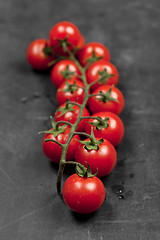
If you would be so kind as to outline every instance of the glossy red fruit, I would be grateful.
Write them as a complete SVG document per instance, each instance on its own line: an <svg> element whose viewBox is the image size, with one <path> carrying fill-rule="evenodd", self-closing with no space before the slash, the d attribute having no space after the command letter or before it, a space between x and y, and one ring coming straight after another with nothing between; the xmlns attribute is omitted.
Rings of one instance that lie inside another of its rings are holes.
<svg viewBox="0 0 160 240"><path fill-rule="evenodd" d="M101 92L106 94L111 88L111 90L110 97L117 101L109 100L103 101L101 98L101 96L98 96L90 97L88 101L88 106L90 110L92 113L93 114L97 112L107 111L112 112L118 115L123 111L124 107L124 97L122 93L119 89L115 87L111 87L111 85L106 84L104 85L99 87L91 93L94 94L98 94Z"/></svg>
<svg viewBox="0 0 160 240"><path fill-rule="evenodd" d="M85 93L83 88L85 87L83 83L81 81L77 80L75 80L71 79L71 80L66 81L61 84L58 89L56 95L57 101L59 105L61 105L66 102L66 100L72 101L75 102L82 104L84 99ZM74 83L77 86L73 86Z"/></svg>
<svg viewBox="0 0 160 240"><path fill-rule="evenodd" d="M88 163L91 169L92 174L96 173L98 169L97 177L102 177L108 175L114 168L116 164L117 160L117 155L116 151L114 147L110 142L105 139L104 139L103 143L100 144L98 150L93 150L95 149L89 150L87 149L84 144L80 143L75 153L75 161L87 167L87 163ZM88 139L84 140L86 141L86 142L91 140ZM96 138L96 140L99 140L101 138Z"/></svg>
<svg viewBox="0 0 160 240"><path fill-rule="evenodd" d="M105 189L103 184L100 179L95 176L86 178L78 176L77 174L72 174L65 182L63 188L63 198L66 204L74 211L81 214L87 214L92 213L96 211L100 208L103 203L105 199Z"/></svg>
<svg viewBox="0 0 160 240"><path fill-rule="evenodd" d="M102 137L109 141L110 142L115 146L116 146L122 141L124 134L124 125L122 121L119 116L111 112L98 112L94 114L90 117L99 117L103 120L107 118L108 118L105 125L101 125L99 121L95 119L89 119L87 123L86 121L85 131L86 133L91 134L91 129L92 127L95 137ZM97 126L94 126L96 125L97 123ZM93 125L94 123L95 125Z"/></svg>
<svg viewBox="0 0 160 240"><path fill-rule="evenodd" d="M68 121L73 124L75 123L78 117L79 113L80 110L78 106L74 105L72 105L72 109L73 109L72 111L68 110L66 110L66 112L62 115L61 116L62 112L62 109L67 107L65 103L61 105L57 110L55 114L55 120L56 122L61 121ZM78 126L77 131L81 131L80 132L84 131L85 127L85 122L86 124L87 119L82 119L84 120L81 120ZM84 108L82 116L90 116L89 111L86 109L88 108Z"/></svg>
<svg viewBox="0 0 160 240"><path fill-rule="evenodd" d="M91 88L92 91L96 89L96 88L105 84L114 85L116 86L118 84L119 78L119 74L117 69L111 62L107 62L107 61L102 59L96 62L95 62L88 68L86 72L86 76L88 84L89 84L96 81L102 77L102 73L106 74L106 76L105 81L95 83ZM107 76L108 74L114 76L108 76L108 79ZM104 72L105 71L107 72Z"/></svg>
<svg viewBox="0 0 160 240"><path fill-rule="evenodd" d="M56 65L54 65L51 71L51 75L50 75L52 83L58 88L65 80L69 80L73 79L76 80L74 79L80 80L74 75L79 75L81 74L79 69L76 64L72 61L67 59L59 61ZM68 66L68 75L65 76L62 72L66 71L67 69ZM72 74L73 73L75 74Z"/></svg>
<svg viewBox="0 0 160 240"><path fill-rule="evenodd" d="M93 56L94 53L96 57L101 57L107 61L110 61L110 53L108 49L103 44L96 42L89 42L91 43L87 43L81 50L79 50L77 54L78 58L78 59L80 63L83 67L87 64L89 59Z"/></svg>
<svg viewBox="0 0 160 240"><path fill-rule="evenodd" d="M66 21L61 21L63 22L59 22L53 26L51 30L50 29L49 37L51 44L55 53L62 55L64 54L64 51L62 47L58 45L61 43L60 42L59 40L63 40L67 39L68 44L68 48L71 50L78 46L80 36L80 32L76 25L73 24L73 23Z"/></svg>
<svg viewBox="0 0 160 240"><path fill-rule="evenodd" d="M51 139L56 140L61 143L64 144L65 144L69 136L70 130L70 128L66 128L66 131L62 132L64 133L59 133L58 136L54 137L54 135L50 133L46 133L43 138L42 144L43 150L45 154L50 160L51 161L55 163L59 163L60 161L61 156L62 152L61 145L60 147L57 143L49 141L47 142L44 141L47 139ZM66 156L66 160L69 161L74 160L75 151L77 148L79 144L77 140L76 142L76 138L78 140L80 139L78 135L74 135L69 145Z"/></svg>
<svg viewBox="0 0 160 240"><path fill-rule="evenodd" d="M43 50L44 50L45 46L50 47L50 44L48 40L44 39L37 39L30 43L27 50L27 55L26 55L28 63L35 69L38 70L45 70L49 68L48 64L55 59L55 56L51 55L46 55Z"/></svg>

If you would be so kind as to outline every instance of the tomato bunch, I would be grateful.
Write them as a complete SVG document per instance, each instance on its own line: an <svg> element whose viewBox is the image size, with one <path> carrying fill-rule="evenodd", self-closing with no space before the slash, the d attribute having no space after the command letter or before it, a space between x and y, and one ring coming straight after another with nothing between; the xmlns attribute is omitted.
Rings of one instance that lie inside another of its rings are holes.
<svg viewBox="0 0 160 240"><path fill-rule="evenodd" d="M57 181L57 191L61 192L61 180L64 168L68 164L74 164L76 167L76 173L72 175L65 181L62 192L64 200L69 207L74 211L79 213L86 214L94 212L103 204L105 197L105 189L103 183L99 178L107 175L111 173L115 166L117 161L117 153L115 147L122 141L124 134L124 126L122 121L119 116L124 108L124 97L121 91L117 87L119 80L119 74L117 69L111 61L111 55L107 47L100 43L96 42L85 43L84 37L76 25L70 22L63 21L54 25L49 33L49 39L37 39L30 44L27 50L27 58L28 62L34 69L41 70L50 69L50 78L52 83L57 89L56 98L59 106L55 113L54 119L51 117L52 128L46 131L43 131L44 135L42 143L42 147L45 154L49 160L59 165Z"/></svg>

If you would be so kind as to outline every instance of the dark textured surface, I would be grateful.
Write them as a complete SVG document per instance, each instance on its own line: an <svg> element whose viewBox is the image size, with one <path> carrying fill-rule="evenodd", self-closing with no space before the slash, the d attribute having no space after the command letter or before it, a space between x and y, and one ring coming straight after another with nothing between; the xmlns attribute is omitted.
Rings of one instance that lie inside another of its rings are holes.
<svg viewBox="0 0 160 240"><path fill-rule="evenodd" d="M0 121L0 134L1 138L0 149L0 240L57 240L72 239L76 240L85 239L101 240L105 239L116 240L156 240L160 239L160 122L160 82L159 78L160 74L159 68L160 58L159 50L160 36L159 26L160 22L160 0L124 0L120 1L102 0L89 0L73 1L32 0L14 1L9 0L0 2L0 46L1 50L0 59ZM121 115L124 122L126 131L124 139L118 148L118 163L114 171L103 181L107 190L107 199L99 211L88 217L80 217L69 210L57 195L55 186L57 170L51 166L49 162L42 153L41 144L42 137L36 133L50 126L49 117L57 107L55 96L56 90L52 85L48 74L38 74L31 69L26 62L25 57L26 49L30 42L36 38L47 37L51 26L60 20L69 20L77 24L87 41L99 41L108 46L112 56L112 61L120 71L120 80L119 87L124 93L126 100L125 112Z"/></svg>

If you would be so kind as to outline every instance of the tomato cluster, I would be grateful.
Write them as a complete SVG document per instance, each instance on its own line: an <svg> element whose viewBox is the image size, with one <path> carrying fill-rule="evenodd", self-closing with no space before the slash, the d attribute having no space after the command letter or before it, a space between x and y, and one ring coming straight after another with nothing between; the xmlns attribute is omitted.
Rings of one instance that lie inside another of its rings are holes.
<svg viewBox="0 0 160 240"><path fill-rule="evenodd" d="M123 111L124 105L124 97L121 91L116 87L119 80L119 74L117 68L111 62L111 56L107 47L100 43L96 42L92 42L85 44L85 39L76 26L70 22L63 21L54 25L50 31L49 35L49 39L37 39L30 44L27 51L27 58L28 62L34 69L41 70L50 69L50 75L51 81L57 89L56 98L59 106L52 121L52 128L45 132L42 143L43 150L48 159L53 162L59 164L60 173L66 164L76 164L76 173L69 177L64 184L63 189L63 197L65 202L73 211L84 214L96 211L102 204L105 198L105 189L103 184L99 177L103 177L109 174L115 167L117 160L117 154L115 148L122 140L124 135L124 126L122 121L118 115Z"/></svg>

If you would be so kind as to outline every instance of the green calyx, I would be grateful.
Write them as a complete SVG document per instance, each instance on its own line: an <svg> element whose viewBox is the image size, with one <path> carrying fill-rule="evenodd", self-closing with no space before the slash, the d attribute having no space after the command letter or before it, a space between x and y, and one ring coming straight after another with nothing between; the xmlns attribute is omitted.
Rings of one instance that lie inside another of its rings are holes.
<svg viewBox="0 0 160 240"><path fill-rule="evenodd" d="M101 91L99 91L100 94L99 95L101 96L96 99L103 101L105 103L109 101L112 101L117 102L117 99L115 99L111 97L111 93L112 87L108 90L109 91L105 93Z"/></svg>
<svg viewBox="0 0 160 240"><path fill-rule="evenodd" d="M93 177L97 175L98 171L94 174L92 174L91 169L88 163L87 162L88 167L86 168L82 165L77 163L76 166L76 171L77 175L84 178Z"/></svg>
<svg viewBox="0 0 160 240"><path fill-rule="evenodd" d="M58 112L60 112L58 116L59 117L63 116L65 113L69 112L73 112L74 111L73 107L74 106L66 101L66 103L65 107L58 108L57 111Z"/></svg>
<svg viewBox="0 0 160 240"><path fill-rule="evenodd" d="M66 86L68 86L64 89L63 90L64 92L68 92L73 93L76 91L77 91L78 88L75 86L75 82L72 84L70 84L70 83L66 81Z"/></svg>
<svg viewBox="0 0 160 240"><path fill-rule="evenodd" d="M97 61L103 58L101 57L96 56L95 52L93 49L92 55L88 60L87 58L87 62L88 64L92 64L92 63Z"/></svg>
<svg viewBox="0 0 160 240"><path fill-rule="evenodd" d="M63 133L66 131L67 124L61 125L61 127L57 121L57 123L52 119L54 118L50 117L51 119L52 129L50 130L48 130L40 132L41 133L46 133L53 134L55 138L56 136L57 138L58 134Z"/></svg>
<svg viewBox="0 0 160 240"><path fill-rule="evenodd" d="M102 117L97 117L97 121L93 122L87 122L90 124L94 126L96 126L97 131L98 130L101 130L103 128L107 128L109 125L108 120L110 119L107 117L104 119L100 118Z"/></svg>
<svg viewBox="0 0 160 240"><path fill-rule="evenodd" d="M89 141L85 141L84 139L84 141L78 140L77 141L83 144L87 150L97 150L99 149L99 145L103 143L104 139L103 141L103 138L102 138L98 140L97 141L94 135L93 128L92 126L91 131L91 135L88 136L90 140Z"/></svg>
<svg viewBox="0 0 160 240"><path fill-rule="evenodd" d="M47 43L43 49L44 54L48 57L49 56L53 55L53 51L52 47L47 46Z"/></svg>
<svg viewBox="0 0 160 240"><path fill-rule="evenodd" d="M107 83L107 81L109 78L115 76L112 74L108 74L106 69L102 70L104 71L100 71L98 72L100 77L99 82L99 83L103 84Z"/></svg>
<svg viewBox="0 0 160 240"><path fill-rule="evenodd" d="M64 52L67 52L68 50L68 46L72 46L71 45L68 41L68 35L66 38L61 40L62 39L57 39L59 43L57 47L62 47Z"/></svg>
<svg viewBox="0 0 160 240"><path fill-rule="evenodd" d="M69 65L68 64L65 71L61 71L62 76L63 74L64 79L71 79L71 76L75 74L75 72L71 72L69 69Z"/></svg>

